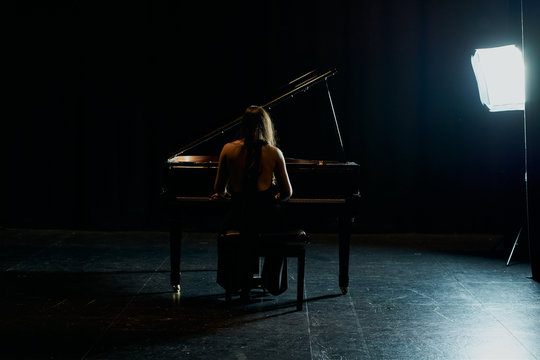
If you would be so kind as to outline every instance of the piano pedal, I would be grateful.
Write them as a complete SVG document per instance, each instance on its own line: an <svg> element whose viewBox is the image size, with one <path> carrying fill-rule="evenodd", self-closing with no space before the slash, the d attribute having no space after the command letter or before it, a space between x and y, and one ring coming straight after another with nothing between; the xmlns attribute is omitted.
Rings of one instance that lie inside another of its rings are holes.
<svg viewBox="0 0 540 360"><path fill-rule="evenodd" d="M179 294L181 293L181 289L180 284L176 284L172 286L174 292L178 293Z"/></svg>

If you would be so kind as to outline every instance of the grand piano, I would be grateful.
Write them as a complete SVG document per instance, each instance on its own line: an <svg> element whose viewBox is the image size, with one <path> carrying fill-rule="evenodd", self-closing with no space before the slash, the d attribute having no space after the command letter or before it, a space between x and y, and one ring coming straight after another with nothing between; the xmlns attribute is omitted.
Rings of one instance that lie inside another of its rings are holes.
<svg viewBox="0 0 540 360"><path fill-rule="evenodd" d="M293 195L283 208L290 214L307 214L311 216L332 217L338 219L339 245L339 286L343 294L348 292L349 280L348 276L351 226L354 218L359 213L359 200L360 166L354 162L337 160L321 160L286 158L287 169L294 191ZM216 155L209 156L197 155L186 155L202 144L229 132L240 124L240 117L183 147L168 158L164 166L162 199L170 216L170 262L171 268L170 281L174 291L180 291L180 267L182 234L185 220L194 216L204 216L224 214L230 202L222 199L210 200L218 165L218 155L221 148L216 148ZM334 69L326 72L312 71L290 82L285 91L273 100L263 105L266 110L270 110L282 102L290 99L300 92L305 92L319 83L325 82L330 107L332 111L337 138L343 151L343 145L327 80L337 73Z"/></svg>

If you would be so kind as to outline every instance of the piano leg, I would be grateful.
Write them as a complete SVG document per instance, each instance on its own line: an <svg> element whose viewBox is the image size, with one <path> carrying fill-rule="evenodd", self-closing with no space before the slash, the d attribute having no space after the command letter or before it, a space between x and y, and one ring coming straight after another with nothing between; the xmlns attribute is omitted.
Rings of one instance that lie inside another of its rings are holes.
<svg viewBox="0 0 540 360"><path fill-rule="evenodd" d="M170 234L170 264L171 268L170 275L170 281L171 285L176 292L180 293L180 260L181 250L182 228L181 220L177 219L173 219L171 223Z"/></svg>
<svg viewBox="0 0 540 360"><path fill-rule="evenodd" d="M339 284L342 294L347 294L349 287L349 266L350 244L350 238L352 226L353 218L350 214L343 214L339 216Z"/></svg>

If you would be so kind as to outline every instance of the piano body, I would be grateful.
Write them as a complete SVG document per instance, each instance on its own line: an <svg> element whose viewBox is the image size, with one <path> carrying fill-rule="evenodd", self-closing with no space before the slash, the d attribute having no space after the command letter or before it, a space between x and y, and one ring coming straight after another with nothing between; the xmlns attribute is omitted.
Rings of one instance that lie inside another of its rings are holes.
<svg viewBox="0 0 540 360"><path fill-rule="evenodd" d="M282 206L289 214L314 214L314 216L334 217L339 219L339 285L343 294L348 291L348 277L351 225L359 209L359 200L360 166L354 162L342 161L310 160L286 158L286 165L293 189L293 197ZM238 118L233 121L184 147L168 159L164 168L164 182L162 198L171 218L170 238L171 284L175 290L180 291L180 263L183 222L187 216L203 216L225 214L229 202L225 200L211 200L210 197L213 193L213 187L218 165L218 156L192 156L183 154L212 138L222 134L238 125L242 118ZM336 72L329 71L321 74L311 72L291 82L293 88L264 106L267 110L301 91L305 91L317 83L326 80ZM341 143L338 125L336 120L336 132ZM333 113L333 106L329 89L328 94ZM216 149L217 154L222 149Z"/></svg>

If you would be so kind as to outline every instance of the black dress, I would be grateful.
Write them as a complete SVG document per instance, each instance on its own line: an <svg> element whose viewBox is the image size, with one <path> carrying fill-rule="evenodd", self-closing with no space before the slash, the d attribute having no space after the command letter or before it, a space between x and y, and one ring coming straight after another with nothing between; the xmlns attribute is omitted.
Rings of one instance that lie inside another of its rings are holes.
<svg viewBox="0 0 540 360"><path fill-rule="evenodd" d="M242 192L231 194L231 208L225 216L222 226L222 232L233 230L239 231L240 235L235 241L230 240L226 243L218 243L218 267L217 282L224 288L231 287L231 291L243 290L247 291L253 287L253 274L258 272L258 258L256 254L259 243L257 234L265 232L280 231L287 229L279 201L274 198L278 190L273 186L266 190L262 191L257 190L261 149L267 143L260 141L246 145L246 166ZM287 288L287 262L285 257L266 257L263 264L262 280L263 286L271 293L275 295L282 294Z"/></svg>

